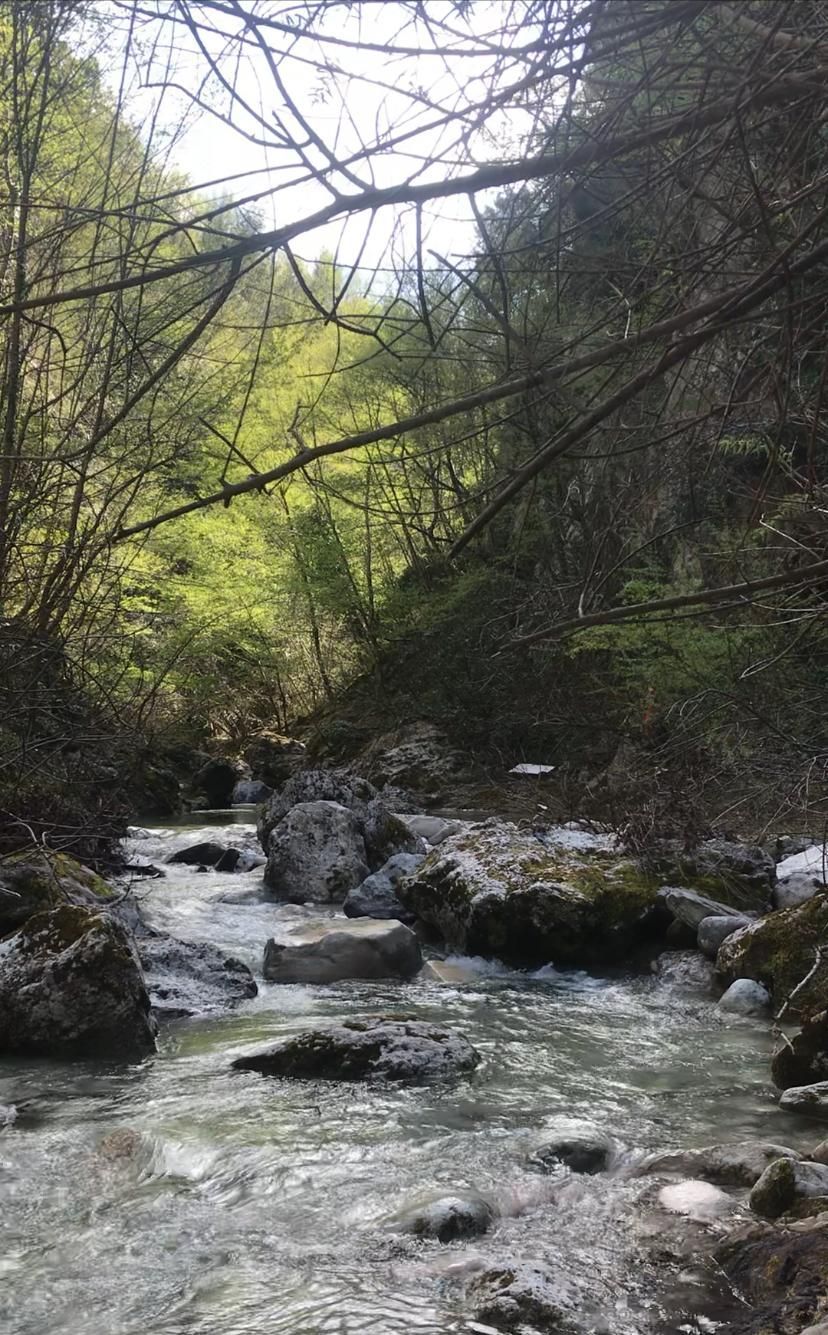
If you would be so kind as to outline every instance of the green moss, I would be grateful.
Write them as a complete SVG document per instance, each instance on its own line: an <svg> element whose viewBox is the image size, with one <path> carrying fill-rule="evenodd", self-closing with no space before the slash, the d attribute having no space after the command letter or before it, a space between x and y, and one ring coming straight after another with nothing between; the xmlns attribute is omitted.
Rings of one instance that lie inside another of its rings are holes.
<svg viewBox="0 0 828 1335"><path fill-rule="evenodd" d="M728 977L751 977L768 985L772 990L777 1007L781 1006L812 969L817 959L817 948L828 944L828 895L819 895L801 905L771 914L745 935L722 947L721 966ZM796 996L790 1015L807 1015L824 1009L828 1003L828 960L813 974L804 988Z"/></svg>
<svg viewBox="0 0 828 1335"><path fill-rule="evenodd" d="M14 868L20 884L32 895L43 898L44 902L58 903L65 892L71 893L73 888L80 886L103 899L110 899L116 892L104 879L69 855L50 850L32 848L22 850L4 859L4 865ZM65 881L70 883L65 886L61 883Z"/></svg>
<svg viewBox="0 0 828 1335"><path fill-rule="evenodd" d="M21 934L21 947L27 954L59 954L73 945L93 928L102 924L103 920L100 915L82 906L70 904L62 904L50 911L35 914L27 921Z"/></svg>

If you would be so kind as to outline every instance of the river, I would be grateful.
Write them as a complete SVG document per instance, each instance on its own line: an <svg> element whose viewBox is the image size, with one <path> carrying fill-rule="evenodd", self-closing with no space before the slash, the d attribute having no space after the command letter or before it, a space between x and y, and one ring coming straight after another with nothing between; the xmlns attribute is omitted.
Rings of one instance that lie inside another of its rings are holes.
<svg viewBox="0 0 828 1335"><path fill-rule="evenodd" d="M768 1079L769 1028L758 1021L723 1019L707 998L683 995L649 976L598 978L546 969L527 976L476 960L459 961L462 983L346 984L311 987L267 985L259 972L264 941L305 911L264 902L222 903L222 895L261 891L259 874L225 875L179 866L137 890L150 923L187 939L213 942L252 965L260 995L232 1014L165 1027L157 1055L137 1064L5 1060L0 1068L0 1103L24 1105L20 1121L0 1133L0 1325L5 1335L344 1335L441 1335L488 1330L470 1318L461 1281L484 1262L513 1258L544 1261L577 1298L586 1329L622 1335L715 1330L717 1317L691 1269L663 1260L665 1240L688 1232L653 1203L658 1184L629 1172L645 1150L752 1138L807 1145L814 1134L778 1110ZM230 1071L232 1056L303 1028L347 1015L400 1011L451 1026L471 1039L485 1059L473 1078L449 1087L407 1089L282 1082ZM472 1188L497 1202L502 1215L487 1237L446 1246L395 1233L394 1212L424 1194ZM595 1176L542 1177L526 1158L547 1133L586 1122L611 1134L620 1146L613 1171ZM206 831L150 831L134 848L157 860ZM237 824L210 834L253 846L252 826ZM130 1131L120 1155L115 1130Z"/></svg>

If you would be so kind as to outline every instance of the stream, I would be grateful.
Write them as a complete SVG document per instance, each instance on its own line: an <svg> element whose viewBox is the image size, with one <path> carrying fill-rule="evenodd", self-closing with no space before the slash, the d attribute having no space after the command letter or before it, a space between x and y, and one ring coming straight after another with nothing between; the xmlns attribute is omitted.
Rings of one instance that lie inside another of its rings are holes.
<svg viewBox="0 0 828 1335"><path fill-rule="evenodd" d="M0 1104L21 1104L20 1121L0 1132L0 1325L5 1335L325 1335L431 1335L490 1330L470 1317L462 1280L482 1265L504 1260L543 1261L576 1296L588 1329L622 1335L716 1330L718 1311L705 1309L695 1272L659 1258L670 1238L705 1228L667 1214L655 1201L660 1182L629 1173L646 1150L750 1139L771 1140L801 1148L813 1141L813 1131L778 1110L767 1076L771 1036L765 1022L719 1017L713 1000L684 994L649 976L598 978L546 968L528 976L478 960L457 960L457 986L431 981L294 986L266 985L259 975L264 942L310 910L264 902L260 873L222 874L175 866L162 879L135 886L149 923L188 940L213 942L248 963L257 975L260 995L229 1015L166 1025L155 1056L136 1064L5 1060L0 1068ZM229 1070L232 1057L309 1026L365 1013L401 1012L447 1025L468 1037L484 1057L473 1078L448 1087L390 1088L270 1080ZM394 1212L423 1196L472 1188L496 1202L501 1216L486 1237L443 1245L394 1232ZM620 1150L609 1174L547 1177L533 1171L526 1157L549 1133L586 1123L612 1135ZM254 827L237 823L223 827L146 831L132 848L154 862L204 836L253 848Z"/></svg>

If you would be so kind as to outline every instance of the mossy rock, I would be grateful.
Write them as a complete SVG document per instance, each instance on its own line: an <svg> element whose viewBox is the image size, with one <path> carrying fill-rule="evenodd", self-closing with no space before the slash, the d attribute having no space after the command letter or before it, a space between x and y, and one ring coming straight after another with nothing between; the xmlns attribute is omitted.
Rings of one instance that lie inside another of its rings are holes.
<svg viewBox="0 0 828 1335"><path fill-rule="evenodd" d="M751 978L770 987L777 1012L804 980L808 979L794 996L785 1014L791 1018L812 1015L828 1007L828 897L823 893L800 905L773 913L727 938L720 948L716 962L717 971L730 982L738 978ZM817 963L820 947L824 957Z"/></svg>
<svg viewBox="0 0 828 1335"><path fill-rule="evenodd" d="M659 880L632 861L601 848L585 851L556 846L507 822L488 821L447 839L397 890L403 904L439 933L450 946L528 968L550 963L580 967L620 960L652 933L656 924Z"/></svg>
<svg viewBox="0 0 828 1335"><path fill-rule="evenodd" d="M743 1318L728 1324L729 1335L796 1335L818 1318L828 1297L828 1224L815 1219L787 1226L762 1223L740 1229L716 1249L715 1259L746 1303Z"/></svg>
<svg viewBox="0 0 828 1335"><path fill-rule="evenodd" d="M78 901L94 905L98 901L108 901L115 892L101 877L68 855L53 851L33 848L21 850L3 859L0 865L0 935L15 931L33 915L65 903Z"/></svg>
<svg viewBox="0 0 828 1335"><path fill-rule="evenodd" d="M672 841L648 852L647 863L663 882L689 889L741 912L766 912L770 907L772 890L775 880L775 865L768 853L759 847L724 838L712 838L701 842L689 850Z"/></svg>

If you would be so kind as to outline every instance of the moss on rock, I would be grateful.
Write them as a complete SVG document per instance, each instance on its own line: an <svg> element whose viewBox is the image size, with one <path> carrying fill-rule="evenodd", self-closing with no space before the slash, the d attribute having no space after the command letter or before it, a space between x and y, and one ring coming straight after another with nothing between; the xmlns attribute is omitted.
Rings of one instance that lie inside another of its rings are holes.
<svg viewBox="0 0 828 1335"><path fill-rule="evenodd" d="M818 895L803 904L773 913L727 938L720 948L716 963L717 970L730 982L738 978L751 978L770 987L777 1010L792 997L787 1013L790 1017L814 1015L828 1005L828 895Z"/></svg>

